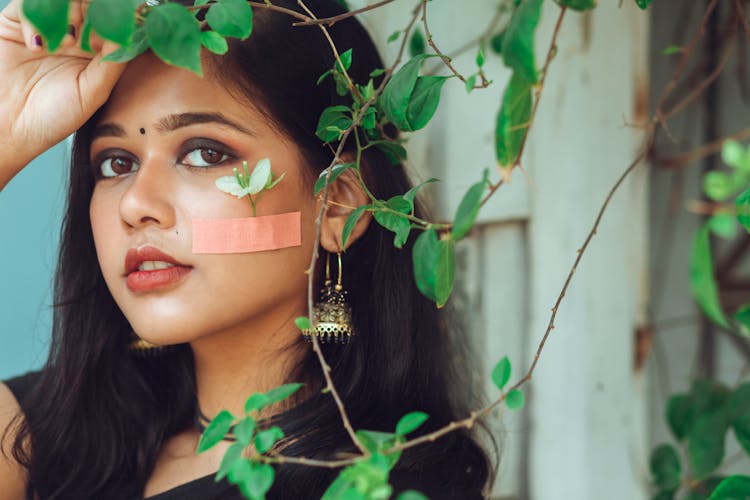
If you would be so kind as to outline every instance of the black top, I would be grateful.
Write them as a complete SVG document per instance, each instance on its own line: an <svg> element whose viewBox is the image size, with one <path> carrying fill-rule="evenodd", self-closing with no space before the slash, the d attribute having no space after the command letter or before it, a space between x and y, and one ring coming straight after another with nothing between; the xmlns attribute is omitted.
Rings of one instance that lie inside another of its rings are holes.
<svg viewBox="0 0 750 500"><path fill-rule="evenodd" d="M148 500L238 500L244 499L235 486L224 479L218 483L214 481L215 472L188 482L153 496L144 497ZM442 477L419 477L407 471L395 470L390 473L390 483L394 488L394 499L398 492L409 489L419 490L433 500L447 500L455 498L468 499L482 498L480 492L462 492L458 497L455 490L442 483L448 478ZM25 396L29 393L39 378L40 372L36 371L4 381L23 409ZM273 497L272 492L269 492L269 498Z"/></svg>
<svg viewBox="0 0 750 500"><path fill-rule="evenodd" d="M223 498L243 498L236 492L236 488L225 480L218 483L214 482L214 472L153 496L145 497L149 500L175 500L190 499L203 500ZM23 409L23 399L31 390L39 378L40 372L32 372L4 381Z"/></svg>

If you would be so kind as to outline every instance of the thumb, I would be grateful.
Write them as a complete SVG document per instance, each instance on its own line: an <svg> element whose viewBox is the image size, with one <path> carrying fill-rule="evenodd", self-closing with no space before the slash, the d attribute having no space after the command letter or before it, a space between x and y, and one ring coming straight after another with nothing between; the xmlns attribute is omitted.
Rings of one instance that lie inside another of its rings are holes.
<svg viewBox="0 0 750 500"><path fill-rule="evenodd" d="M79 86L82 103L83 108L92 112L99 108L108 99L111 92L127 65L127 63L122 63L103 61L103 58L117 49L118 45L107 41L97 56L91 59L80 75L79 78Z"/></svg>

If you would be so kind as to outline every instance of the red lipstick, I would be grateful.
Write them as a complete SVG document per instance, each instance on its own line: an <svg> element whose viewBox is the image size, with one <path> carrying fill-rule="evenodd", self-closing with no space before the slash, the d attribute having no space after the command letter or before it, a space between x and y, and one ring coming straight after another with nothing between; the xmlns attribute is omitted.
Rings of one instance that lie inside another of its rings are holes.
<svg viewBox="0 0 750 500"><path fill-rule="evenodd" d="M124 267L124 274L128 288L134 292L145 292L169 286L179 282L192 271L192 267L181 263L171 256L154 247L145 246L135 249L129 249L126 255Z"/></svg>

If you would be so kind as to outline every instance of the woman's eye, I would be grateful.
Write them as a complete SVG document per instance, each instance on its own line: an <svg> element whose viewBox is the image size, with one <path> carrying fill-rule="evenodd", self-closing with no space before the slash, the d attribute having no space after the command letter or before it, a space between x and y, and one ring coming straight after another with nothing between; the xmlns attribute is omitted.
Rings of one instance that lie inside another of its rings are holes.
<svg viewBox="0 0 750 500"><path fill-rule="evenodd" d="M134 172L138 167L137 162L130 158L120 156L118 157L112 157L104 159L100 164L101 177L114 177Z"/></svg>
<svg viewBox="0 0 750 500"><path fill-rule="evenodd" d="M209 167L218 165L224 162L231 157L215 149L204 147L192 150L179 162L192 167Z"/></svg>

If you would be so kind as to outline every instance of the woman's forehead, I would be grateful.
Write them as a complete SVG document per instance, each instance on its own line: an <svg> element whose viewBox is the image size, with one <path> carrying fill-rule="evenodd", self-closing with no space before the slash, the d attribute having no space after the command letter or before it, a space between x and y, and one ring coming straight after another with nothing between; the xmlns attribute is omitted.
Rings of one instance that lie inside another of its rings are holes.
<svg viewBox="0 0 750 500"><path fill-rule="evenodd" d="M257 110L245 103L240 102L219 80L207 76L201 77L190 71L166 64L150 52L138 57L129 63L100 114L100 121L114 121L127 123L137 127L154 125L166 116L197 111L224 115L235 121L257 124L263 118Z"/></svg>

